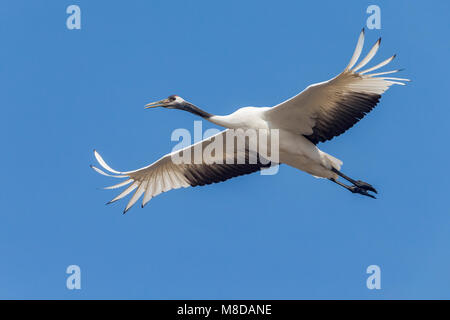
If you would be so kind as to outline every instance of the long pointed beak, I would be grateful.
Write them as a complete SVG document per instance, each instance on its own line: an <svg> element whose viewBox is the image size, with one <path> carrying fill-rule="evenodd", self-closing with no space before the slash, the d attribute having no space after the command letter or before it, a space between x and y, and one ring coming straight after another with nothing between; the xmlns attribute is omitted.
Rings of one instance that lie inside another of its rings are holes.
<svg viewBox="0 0 450 320"><path fill-rule="evenodd" d="M149 103L145 105L145 109L158 107L166 105L167 103L166 99L158 101L150 103Z"/></svg>

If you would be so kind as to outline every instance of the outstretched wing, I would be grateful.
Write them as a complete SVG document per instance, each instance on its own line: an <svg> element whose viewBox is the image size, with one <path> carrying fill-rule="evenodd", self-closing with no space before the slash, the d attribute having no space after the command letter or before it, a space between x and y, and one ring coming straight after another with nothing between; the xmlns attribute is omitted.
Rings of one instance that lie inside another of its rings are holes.
<svg viewBox="0 0 450 320"><path fill-rule="evenodd" d="M270 162L261 156L249 146L248 139L241 146L237 141L242 133L238 131L228 135L229 130L225 130L217 134L185 148L166 155L150 165L134 171L122 172L112 169L103 159L98 152L94 150L94 154L98 162L109 174L94 166L90 166L97 172L106 176L126 179L122 182L104 189L113 189L128 186L125 190L108 203L114 202L123 198L135 190L123 213L129 210L143 195L142 208L153 198L163 192L183 187L200 186L224 181L234 177L252 173L271 166ZM230 142L230 138L236 141Z"/></svg>
<svg viewBox="0 0 450 320"><path fill-rule="evenodd" d="M395 70L377 73L370 73L388 64L394 59L395 55L369 69L359 72L376 54L380 45L381 37L375 44L364 58L355 66L361 54L364 42L364 28L359 37L355 51L348 65L343 72L336 77L328 81L311 85L294 97L270 109L265 114L268 121L275 127L303 135L315 144L329 140L343 133L360 120L376 106L382 94L393 84L404 85L403 81L410 81L407 79L388 77L385 76L401 70Z"/></svg>

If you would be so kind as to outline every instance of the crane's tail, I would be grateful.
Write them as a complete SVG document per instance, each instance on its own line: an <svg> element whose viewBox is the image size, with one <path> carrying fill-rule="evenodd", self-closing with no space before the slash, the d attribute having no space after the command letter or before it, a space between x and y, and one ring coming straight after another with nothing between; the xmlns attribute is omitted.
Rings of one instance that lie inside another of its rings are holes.
<svg viewBox="0 0 450 320"><path fill-rule="evenodd" d="M339 171L343 163L342 161L320 150L319 150L321 161L316 164L315 170L310 171L304 170L312 175L317 178L338 179L338 175L332 169Z"/></svg>
<svg viewBox="0 0 450 320"><path fill-rule="evenodd" d="M326 153L323 153L323 154L328 161L331 167L337 170L341 170L340 169L343 164L344 163L340 160Z"/></svg>
<svg viewBox="0 0 450 320"><path fill-rule="evenodd" d="M335 169L336 170L340 171L340 169L343 164L344 163L340 160L328 154L323 152L323 155L327 161L330 167ZM330 176L326 178L329 178L338 179L338 175L334 172L331 169L329 172Z"/></svg>

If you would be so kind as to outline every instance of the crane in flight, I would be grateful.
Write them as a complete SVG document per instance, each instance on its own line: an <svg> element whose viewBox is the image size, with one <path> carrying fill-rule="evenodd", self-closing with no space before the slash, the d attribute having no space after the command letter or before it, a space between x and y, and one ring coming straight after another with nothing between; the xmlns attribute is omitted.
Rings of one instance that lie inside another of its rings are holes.
<svg viewBox="0 0 450 320"><path fill-rule="evenodd" d="M364 28L359 36L355 50L346 68L337 76L327 81L311 85L295 96L273 107L243 107L228 115L222 116L210 114L177 95L172 95L165 99L147 104L146 108L160 107L183 110L191 113L226 129L215 135L185 148L168 154L148 166L136 170L123 172L112 169L94 149L94 155L103 170L91 165L96 172L106 176L126 179L122 182L104 189L115 189L129 185L126 189L108 203L114 202L123 198L135 190L124 210L125 214L143 195L142 208L153 198L163 192L182 187L201 186L224 181L231 178L259 171L275 163L259 160L250 164L248 160L255 151L246 143L243 154L234 149L224 151L220 158L228 160L217 162L207 156L199 163L181 163L172 161L175 156L191 153L197 148L204 149L219 138L222 143L227 144L228 131L238 129L248 129L261 130L278 129L279 163L288 165L306 172L316 177L328 179L353 193L375 198L376 189L372 185L360 180L354 180L341 172L342 161L322 151L317 147L317 143L328 141L343 133L360 120L376 106L384 92L393 84L404 85L408 79L386 76L402 70L395 70L372 73L394 60L395 55L372 67L361 71L374 57L380 47L381 37L373 46L362 60L357 64L363 48L364 40ZM347 180L351 185L340 182L339 178ZM238 161L240 156L245 162Z"/></svg>

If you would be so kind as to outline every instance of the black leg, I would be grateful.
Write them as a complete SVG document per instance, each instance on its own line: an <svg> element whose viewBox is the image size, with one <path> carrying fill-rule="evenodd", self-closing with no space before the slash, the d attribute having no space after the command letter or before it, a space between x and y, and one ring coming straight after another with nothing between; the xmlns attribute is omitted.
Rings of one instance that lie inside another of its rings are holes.
<svg viewBox="0 0 450 320"><path fill-rule="evenodd" d="M345 188L351 192L360 194L376 199L376 197L369 193L366 190L355 185L351 186L349 186L341 182L331 178L329 180Z"/></svg>
<svg viewBox="0 0 450 320"><path fill-rule="evenodd" d="M350 186L346 185L343 183L332 178L329 178L329 180L347 189L348 190L350 190Z"/></svg>
<svg viewBox="0 0 450 320"><path fill-rule="evenodd" d="M376 189L371 185L363 181L359 180L355 180L347 176L338 170L337 170L334 168L331 169L331 170L338 175L343 178L350 182L357 187L365 190L375 192L373 193L378 193Z"/></svg>
<svg viewBox="0 0 450 320"><path fill-rule="evenodd" d="M349 177L344 174L338 170L334 168L333 168L330 170L337 174L341 177L345 179L353 184L357 183L356 182L356 181Z"/></svg>

